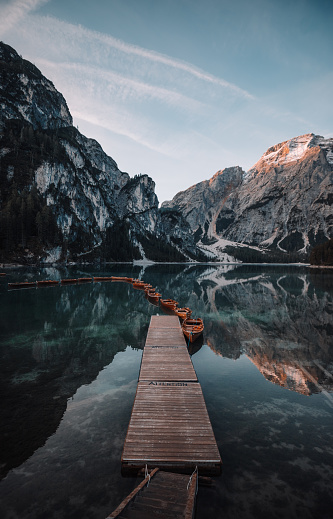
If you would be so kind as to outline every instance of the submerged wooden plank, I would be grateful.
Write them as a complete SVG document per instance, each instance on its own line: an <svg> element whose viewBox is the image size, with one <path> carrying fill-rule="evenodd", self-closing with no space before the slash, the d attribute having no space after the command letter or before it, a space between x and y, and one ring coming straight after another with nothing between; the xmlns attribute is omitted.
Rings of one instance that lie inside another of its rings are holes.
<svg viewBox="0 0 333 519"><path fill-rule="evenodd" d="M194 512L195 501L197 490L197 471L191 476L165 472L154 469L149 476L144 479L138 486L117 508L107 519L114 518L125 519L133 519L155 517L162 519L168 519L177 517L181 517L185 519L192 519Z"/></svg>

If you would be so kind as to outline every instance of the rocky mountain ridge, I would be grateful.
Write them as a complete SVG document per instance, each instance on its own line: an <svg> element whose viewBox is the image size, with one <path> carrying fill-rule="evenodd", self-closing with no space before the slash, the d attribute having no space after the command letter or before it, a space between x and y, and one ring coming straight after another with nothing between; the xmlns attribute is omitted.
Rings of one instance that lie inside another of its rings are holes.
<svg viewBox="0 0 333 519"><path fill-rule="evenodd" d="M313 246L329 239L333 234L333 139L328 139L312 134L307 134L289 140L271 147L247 173L237 168L229 168L219 172L209 181L202 182L176 195L173 200L163 203L161 207L181 211L187 220L200 246L217 256L227 252L242 260L304 260ZM215 179L219 179L218 187Z"/></svg>
<svg viewBox="0 0 333 519"><path fill-rule="evenodd" d="M189 226L179 213L172 211L165 215L159 213L154 181L147 175L138 175L131 179L128 173L120 171L115 161L105 153L97 141L85 137L72 124L72 118L64 98L34 65L23 59L8 45L0 42L0 101L1 107L0 130L0 173L1 177L0 206L0 248L2 261L13 261L23 263L81 261L128 261L144 259L186 261L189 257L196 258L199 252L190 233L182 231ZM169 222L171 217L175 223L170 230ZM163 226L166 221L167 233Z"/></svg>
<svg viewBox="0 0 333 519"><path fill-rule="evenodd" d="M97 141L83 136L72 124L72 118L64 98L34 65L23 59L8 45L0 42L0 181L0 261L24 263L48 262L117 261L148 260L159 261L218 260L223 261L276 262L307 261L311 247L331 238L333 231L333 140L310 134L300 136L270 147L247 173L237 166L218 171L213 177L177 194L159 208L154 181L145 174L131 178L128 173L120 171L115 161L105 153Z"/></svg>

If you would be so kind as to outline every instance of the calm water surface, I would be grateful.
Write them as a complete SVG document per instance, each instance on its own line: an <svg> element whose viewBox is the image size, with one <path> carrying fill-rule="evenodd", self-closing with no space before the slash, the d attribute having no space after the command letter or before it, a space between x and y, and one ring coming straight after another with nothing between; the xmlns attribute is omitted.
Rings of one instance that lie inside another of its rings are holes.
<svg viewBox="0 0 333 519"><path fill-rule="evenodd" d="M1 392L0 431L0 517L4 519L80 518L105 519L140 480L121 476L120 459L135 393L144 343L151 315L163 312L147 302L142 292L122 283L94 283L85 285L7 291L7 281L55 279L96 275L125 275L139 277L153 284L164 297L172 297L193 309L193 314L204 318L205 330L203 341L192 349L192 360L200 381L223 463L223 473L210 488L199 487L196 518L283 518L325 519L332 516L333 498L333 273L288 266L154 266L145 268L118 265L102 270L19 269L7 271L7 278L0 278L0 388Z"/></svg>

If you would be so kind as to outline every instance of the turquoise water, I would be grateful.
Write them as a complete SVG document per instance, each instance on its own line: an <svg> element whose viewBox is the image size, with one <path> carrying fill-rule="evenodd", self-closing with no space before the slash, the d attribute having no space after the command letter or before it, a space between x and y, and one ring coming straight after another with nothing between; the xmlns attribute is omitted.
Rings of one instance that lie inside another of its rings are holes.
<svg viewBox="0 0 333 519"><path fill-rule="evenodd" d="M223 473L210 488L199 487L196 518L329 518L333 504L333 273L288 266L154 266L145 268L118 265L104 270L17 269L7 272L6 279L0 277L0 347L1 369L0 464L2 479L0 483L0 517L5 519L66 518L105 518L140 480L121 477L120 459L135 393L142 352L151 314L163 313L146 300L142 292L122 283L93 283L85 285L7 291L7 281L55 279L96 275L125 275L139 277L153 284L164 297L173 297L205 320L204 339L192 348L192 360L201 385L223 462Z"/></svg>

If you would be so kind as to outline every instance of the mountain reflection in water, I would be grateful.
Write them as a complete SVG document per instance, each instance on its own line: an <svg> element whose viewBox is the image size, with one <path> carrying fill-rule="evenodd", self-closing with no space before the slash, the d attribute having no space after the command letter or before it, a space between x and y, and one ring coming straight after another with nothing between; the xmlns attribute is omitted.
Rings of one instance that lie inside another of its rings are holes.
<svg viewBox="0 0 333 519"><path fill-rule="evenodd" d="M267 380L306 395L323 391L332 405L333 399L328 393L333 390L333 378L332 374L333 360L333 291L326 291L322 289L323 277L321 273L313 273L311 277L306 272L298 274L294 270L290 273L274 273L270 270L255 274L252 267L250 276L245 266L228 272L223 269L215 269L200 276L198 282L202 290L199 300L206 301L205 340L211 349L224 357L236 358L245 353ZM327 280L333 274L327 273Z"/></svg>
<svg viewBox="0 0 333 519"><path fill-rule="evenodd" d="M80 286L61 286L54 288L8 291L6 282L108 275L138 277L151 284L166 298L175 298L180 305L192 308L194 317L203 317L205 326L203 338L191 346L190 353L202 387L209 414L224 464L223 476L215 480L213 489L200 489L196 519L208 517L239 518L281 517L328 518L333 505L331 493L333 482L332 420L333 358L333 272L288 266L156 265L146 267L118 265L99 271L40 269L12 270L0 284L1 311L0 316L0 469L0 516L4 519L34 519L38 517L106 517L133 488L136 481L121 477L120 459L135 393L141 358L151 314L164 313L145 299L144 294L125 283L92 283Z"/></svg>

